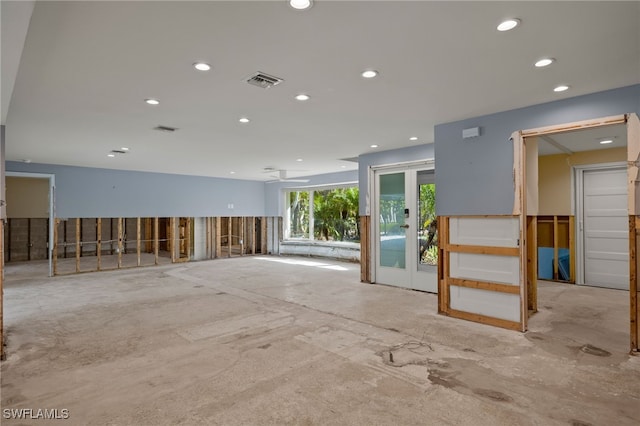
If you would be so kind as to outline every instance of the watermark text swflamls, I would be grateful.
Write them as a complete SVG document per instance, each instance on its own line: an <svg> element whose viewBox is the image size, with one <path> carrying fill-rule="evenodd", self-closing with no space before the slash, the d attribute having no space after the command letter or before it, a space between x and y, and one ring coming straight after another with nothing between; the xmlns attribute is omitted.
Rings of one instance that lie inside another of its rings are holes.
<svg viewBox="0 0 640 426"><path fill-rule="evenodd" d="M2 412L2 417L5 419L37 420L64 420L69 419L69 410L64 408L62 409L44 409L22 408L5 408Z"/></svg>

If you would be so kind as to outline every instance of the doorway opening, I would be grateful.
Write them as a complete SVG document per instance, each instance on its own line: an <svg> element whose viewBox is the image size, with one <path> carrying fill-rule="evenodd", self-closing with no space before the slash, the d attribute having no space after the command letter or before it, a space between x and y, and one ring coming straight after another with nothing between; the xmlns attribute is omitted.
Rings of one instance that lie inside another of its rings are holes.
<svg viewBox="0 0 640 426"><path fill-rule="evenodd" d="M537 279L561 285L573 284L629 291L631 344L632 351L638 351L638 321L640 314L638 309L637 262L636 194L638 183L638 159L640 152L640 122L635 114L626 115L520 132L514 135L522 155L520 162L515 160L516 174L522 178L516 186L516 203L522 202L519 211L514 205L514 213L519 212L522 222L526 224L523 231L526 269L525 281L529 316L538 310Z"/></svg>

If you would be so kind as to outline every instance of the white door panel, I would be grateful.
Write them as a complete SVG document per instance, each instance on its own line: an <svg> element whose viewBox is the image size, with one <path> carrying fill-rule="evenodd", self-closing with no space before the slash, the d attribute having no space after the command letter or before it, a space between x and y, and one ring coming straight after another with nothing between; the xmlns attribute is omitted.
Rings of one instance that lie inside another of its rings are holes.
<svg viewBox="0 0 640 426"><path fill-rule="evenodd" d="M584 170L582 174L583 190L582 210L584 249L584 283L588 285L619 289L629 289L628 222L626 168L610 168L601 170Z"/></svg>

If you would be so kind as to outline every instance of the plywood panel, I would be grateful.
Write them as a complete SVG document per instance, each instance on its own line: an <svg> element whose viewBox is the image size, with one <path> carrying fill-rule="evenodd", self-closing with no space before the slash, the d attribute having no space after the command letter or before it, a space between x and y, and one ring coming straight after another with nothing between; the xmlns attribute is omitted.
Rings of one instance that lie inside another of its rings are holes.
<svg viewBox="0 0 640 426"><path fill-rule="evenodd" d="M473 217L469 218L463 217L450 218L450 229L449 238L451 244L472 245L499 247L517 247L519 236L519 219L516 217L495 217L489 218Z"/></svg>
<svg viewBox="0 0 640 426"><path fill-rule="evenodd" d="M483 255L477 254L450 252L450 277L507 284L519 286L519 270L520 268L519 257L515 256Z"/></svg>
<svg viewBox="0 0 640 426"><path fill-rule="evenodd" d="M451 309L516 322L520 322L520 295L495 292L472 288L454 286L450 286L449 291L450 305Z"/></svg>

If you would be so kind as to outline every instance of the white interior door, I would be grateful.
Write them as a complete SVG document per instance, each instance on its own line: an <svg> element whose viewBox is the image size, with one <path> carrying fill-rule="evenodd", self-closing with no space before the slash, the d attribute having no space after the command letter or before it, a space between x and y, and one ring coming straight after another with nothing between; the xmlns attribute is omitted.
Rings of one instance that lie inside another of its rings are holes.
<svg viewBox="0 0 640 426"><path fill-rule="evenodd" d="M585 169L580 171L579 178L582 184L581 212L578 212L581 218L583 249L583 279L580 283L587 285L618 289L629 289L629 257L626 167L621 167L600 169Z"/></svg>
<svg viewBox="0 0 640 426"><path fill-rule="evenodd" d="M427 227L421 216L419 175L424 182L424 170L412 169L376 170L374 179L375 191L373 230L375 237L375 282L400 287L432 292L437 292L437 265L426 265L422 261L425 244L428 240L428 235L423 235ZM431 243L437 244L437 239Z"/></svg>

